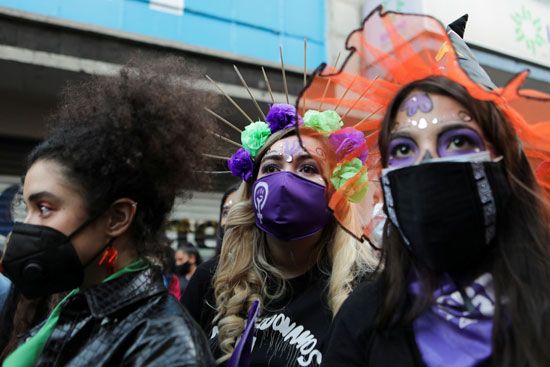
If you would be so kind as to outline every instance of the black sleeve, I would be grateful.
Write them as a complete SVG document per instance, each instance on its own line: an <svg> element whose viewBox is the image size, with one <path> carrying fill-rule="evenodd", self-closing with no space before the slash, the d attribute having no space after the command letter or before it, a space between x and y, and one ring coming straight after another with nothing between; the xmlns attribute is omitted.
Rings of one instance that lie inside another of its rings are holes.
<svg viewBox="0 0 550 367"><path fill-rule="evenodd" d="M326 349L323 356L323 361L322 365L325 367L337 367L368 366L368 351L378 303L376 296L378 292L376 292L377 284L365 284L359 286L349 297L344 303L334 319L330 330Z"/></svg>
<svg viewBox="0 0 550 367"><path fill-rule="evenodd" d="M180 300L195 320L202 328L206 332L207 332L215 312L212 307L214 304L212 281L218 262L218 258L213 258L199 265L193 276L191 278Z"/></svg>
<svg viewBox="0 0 550 367"><path fill-rule="evenodd" d="M140 327L138 339L125 351L122 367L137 367L141 366L156 367L215 367L215 362L211 354L207 340L187 314L183 319L179 317L170 317L159 320L149 320Z"/></svg>

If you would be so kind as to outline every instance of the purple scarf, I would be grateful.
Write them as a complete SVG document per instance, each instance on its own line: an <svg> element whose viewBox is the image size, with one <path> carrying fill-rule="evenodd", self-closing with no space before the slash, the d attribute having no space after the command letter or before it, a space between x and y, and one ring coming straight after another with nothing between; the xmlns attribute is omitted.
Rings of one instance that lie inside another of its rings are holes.
<svg viewBox="0 0 550 367"><path fill-rule="evenodd" d="M434 304L420 315L413 323L413 328L417 345L424 361L428 367L442 366L451 367L463 367L476 366L484 362L491 356L492 348L492 320L494 312L494 300L493 279L491 273L484 273L463 290L473 307L467 308L462 295L450 277L446 276L442 282L442 286L434 292ZM421 283L416 279L409 285L409 291L414 295L421 294Z"/></svg>

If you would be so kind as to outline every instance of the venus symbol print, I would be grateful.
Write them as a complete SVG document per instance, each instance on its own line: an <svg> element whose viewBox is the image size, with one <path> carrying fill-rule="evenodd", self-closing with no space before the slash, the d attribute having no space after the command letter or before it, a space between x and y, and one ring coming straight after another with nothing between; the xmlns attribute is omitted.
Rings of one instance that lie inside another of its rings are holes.
<svg viewBox="0 0 550 367"><path fill-rule="evenodd" d="M263 219L262 211L266 203L268 197L269 191L269 185L265 182L258 182L254 189L254 203L257 213L257 217L261 224L263 223L262 219Z"/></svg>

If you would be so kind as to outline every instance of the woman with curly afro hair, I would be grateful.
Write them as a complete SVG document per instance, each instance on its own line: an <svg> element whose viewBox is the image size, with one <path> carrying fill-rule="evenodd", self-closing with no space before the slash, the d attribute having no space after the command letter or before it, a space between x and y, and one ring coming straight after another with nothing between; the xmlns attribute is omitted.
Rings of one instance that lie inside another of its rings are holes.
<svg viewBox="0 0 550 367"><path fill-rule="evenodd" d="M201 184L194 173L199 166L203 169L201 148L210 145L204 126L210 123L208 116L202 113L204 106L212 103L212 96L191 87L197 80L180 59L170 58L141 64L129 63L115 77L94 77L86 81L70 85L65 91L59 108L53 117L54 127L46 139L30 153L22 193L27 208L26 221L14 225L2 262L4 272L26 298L35 298L66 291L71 291L56 306L43 324L32 330L25 340L4 362L3 366L66 365L113 366L117 365L148 366L211 366L213 362L204 337L178 301L166 292L159 266L164 244L164 226L176 198Z"/></svg>

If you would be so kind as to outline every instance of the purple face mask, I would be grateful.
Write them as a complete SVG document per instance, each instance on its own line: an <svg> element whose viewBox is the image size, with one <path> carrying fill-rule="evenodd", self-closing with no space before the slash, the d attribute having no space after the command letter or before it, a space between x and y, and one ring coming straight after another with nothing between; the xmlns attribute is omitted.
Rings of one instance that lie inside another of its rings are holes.
<svg viewBox="0 0 550 367"><path fill-rule="evenodd" d="M331 217L325 195L325 187L289 172L277 172L259 179L254 183L252 199L256 214L256 223L257 227L279 239L287 241L305 238L321 230L329 221Z"/></svg>

